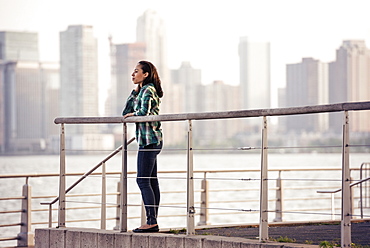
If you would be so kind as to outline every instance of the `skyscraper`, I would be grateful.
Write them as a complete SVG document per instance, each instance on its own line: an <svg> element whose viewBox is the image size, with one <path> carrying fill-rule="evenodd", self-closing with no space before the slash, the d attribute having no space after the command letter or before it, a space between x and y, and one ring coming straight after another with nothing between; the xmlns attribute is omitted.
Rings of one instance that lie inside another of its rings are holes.
<svg viewBox="0 0 370 248"><path fill-rule="evenodd" d="M301 63L291 64L287 64L287 70L286 103L287 107L292 107L313 105L324 104L328 104L328 83L327 64L321 62L312 58L303 58ZM302 116L287 117L287 126L288 130L293 130L299 132L303 131L310 132L325 131L328 127L327 115L300 115Z"/></svg>
<svg viewBox="0 0 370 248"><path fill-rule="evenodd" d="M2 31L0 34L0 60L13 61L39 61L38 35L37 33L27 32L20 32Z"/></svg>
<svg viewBox="0 0 370 248"><path fill-rule="evenodd" d="M4 95L5 88L5 84L4 79L5 75L3 62L0 59L0 153L4 153L5 151L5 106L5 93Z"/></svg>
<svg viewBox="0 0 370 248"><path fill-rule="evenodd" d="M194 140L201 145L205 145L207 147L213 145L225 147L226 144L229 145L227 142L243 129L243 119L227 119L225 120L205 120L194 124ZM226 85L223 81L214 81L213 84L203 86L202 96L201 100L203 107L203 111L208 112L240 110L240 88L237 86Z"/></svg>
<svg viewBox="0 0 370 248"><path fill-rule="evenodd" d="M240 83L242 98L242 109L270 108L271 102L270 64L270 43L266 42L255 42L246 37L241 37L239 44L240 72Z"/></svg>
<svg viewBox="0 0 370 248"><path fill-rule="evenodd" d="M39 62L21 61L10 61L8 62L3 62L0 66L3 76L0 80L0 85L3 85L4 115L4 152L36 152L43 151L49 148L52 136L58 134L58 130L53 121L58 114L58 110L57 106L58 102L59 80L59 69L57 64L53 63L44 64Z"/></svg>
<svg viewBox="0 0 370 248"><path fill-rule="evenodd" d="M364 41L360 40L345 40L336 53L336 60L330 64L329 71L329 97L330 103L364 101L370 101L370 51L366 46ZM355 112L351 113L351 118L350 127L351 131L360 132L370 132L370 114L368 110L364 112ZM343 116L339 114L333 114L330 118L330 127L339 132L341 131L341 126L343 122Z"/></svg>
<svg viewBox="0 0 370 248"><path fill-rule="evenodd" d="M201 96L201 92L199 89L201 86L201 69L196 69L192 67L190 62L182 62L182 63L179 69L171 71L171 80L172 84L177 84L181 89L182 97L172 104L178 104L182 107L180 111L188 113L193 112L202 112L203 110L201 102L203 101L203 97Z"/></svg>
<svg viewBox="0 0 370 248"><path fill-rule="evenodd" d="M174 113L175 109L173 104L176 100L176 98L173 98L177 93L172 91L175 89L171 86L170 71L167 64L167 54L166 35L166 31L165 24L163 20L156 11L148 9L137 20L137 25L136 42L144 43L146 48L145 55L143 59L148 60L153 63L156 67L158 71L164 90L164 95L162 99L161 113Z"/></svg>
<svg viewBox="0 0 370 248"><path fill-rule="evenodd" d="M67 30L60 33L60 67L61 85L60 114L63 116L98 116L98 80L97 49L97 41L94 37L92 26L77 25L73 26L69 26ZM97 133L96 126L90 125L77 125L70 128L69 132L74 134Z"/></svg>
<svg viewBox="0 0 370 248"><path fill-rule="evenodd" d="M131 92L135 87L131 80L131 75L138 61L145 59L145 44L143 43L113 44L111 40L110 41L111 67L111 86L108 99L110 107L106 110L106 115L115 116L120 115L124 107L125 102L127 98Z"/></svg>
<svg viewBox="0 0 370 248"><path fill-rule="evenodd" d="M156 66L160 77L164 94L163 98L161 99L160 114L171 113L178 113L178 97L182 93L178 91L179 87L174 86L171 82L170 75L170 71L167 64L167 55L166 34L165 23L155 10L147 10L137 20L137 32L136 36L137 38L136 42L144 43L146 47L145 60L148 60ZM164 122L162 126L167 145L178 144L179 134L183 132L175 122ZM185 136L181 136L182 139Z"/></svg>
<svg viewBox="0 0 370 248"><path fill-rule="evenodd" d="M58 110L59 72L59 64L39 62L38 34L27 32L14 32L4 31L0 33L0 149L0 153L35 152L43 152L49 149L53 135L58 135L58 128L53 122L54 118L59 115Z"/></svg>
<svg viewBox="0 0 370 248"><path fill-rule="evenodd" d="M136 42L144 43L146 46L146 53L145 59L149 60L156 66L161 77L165 81L169 79L169 71L167 63L167 54L166 35L166 31L164 22L157 12L149 9L143 13L144 14L137 19L137 25Z"/></svg>

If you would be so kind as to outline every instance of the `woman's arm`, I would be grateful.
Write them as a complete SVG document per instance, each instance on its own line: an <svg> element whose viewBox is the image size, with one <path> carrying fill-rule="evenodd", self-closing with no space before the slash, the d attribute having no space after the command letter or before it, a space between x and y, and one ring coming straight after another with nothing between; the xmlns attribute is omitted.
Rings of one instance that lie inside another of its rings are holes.
<svg viewBox="0 0 370 248"><path fill-rule="evenodd" d="M134 111L134 102L138 94L139 93L135 90L133 90L128 98L126 102L125 107L122 112L122 114L124 117L124 118L128 117L126 115L131 113L132 115ZM132 116L131 114L130 116Z"/></svg>

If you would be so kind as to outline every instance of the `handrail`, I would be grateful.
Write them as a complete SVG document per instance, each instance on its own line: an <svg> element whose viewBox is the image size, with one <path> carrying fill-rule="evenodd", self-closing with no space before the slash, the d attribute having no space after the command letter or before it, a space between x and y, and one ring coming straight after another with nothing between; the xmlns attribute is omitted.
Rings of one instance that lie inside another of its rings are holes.
<svg viewBox="0 0 370 248"><path fill-rule="evenodd" d="M370 177L363 179L357 182L353 183L349 186L352 186L350 187L355 186L364 182L370 180Z"/></svg>
<svg viewBox="0 0 370 248"><path fill-rule="evenodd" d="M0 179L7 178L18 178L31 177L29 178L36 177L55 177L59 176L59 173L39 173L35 174L12 174L0 175ZM257 169L233 169L219 170L205 169L203 170L194 170L194 173L215 173L236 172L261 172ZM333 171L342 170L339 168L296 168L293 170L298 171ZM167 171L158 171L158 173L166 174L171 173L186 173L186 170L169 170ZM269 172L284 171L290 171L293 169L287 168L283 168L281 169L269 169ZM81 176L86 174L84 173L73 172L71 173L66 173L66 176ZM106 172L106 174L119 174L122 172L118 171L116 172ZM352 171L356 171L360 169L357 168L351 168ZM14 197L14 199L24 199L24 197ZM135 171L129 171L128 174L135 174ZM92 173L92 175L99 175L102 173ZM0 200L10 200L7 198L0 198Z"/></svg>
<svg viewBox="0 0 370 248"><path fill-rule="evenodd" d="M350 187L352 187L362 183L366 181L370 180L370 177L363 179L354 183L350 184ZM338 190L326 191L317 191L317 193L336 193L341 191L343 189L336 189Z"/></svg>
<svg viewBox="0 0 370 248"><path fill-rule="evenodd" d="M67 193L70 191L77 185L87 177L90 175L103 164L118 153L122 150L122 145L116 149L112 152L100 162L90 170L87 172L80 178L67 189L66 189L65 193ZM42 205L52 205L59 200L59 197L57 197L51 202L45 202L39 203ZM131 143L135 140L135 137L134 137L129 140L128 139L127 145Z"/></svg>
<svg viewBox="0 0 370 248"><path fill-rule="evenodd" d="M141 122L164 121L176 121L195 120L214 119L237 118L271 116L306 114L320 113L325 112L334 112L362 110L370 110L370 101L365 101L363 102L355 102L320 105L297 107L266 109L245 110L235 111L210 112L200 113L169 114L158 115L142 116L129 117L125 118L121 117L61 117L55 118L54 123L59 124L65 123L66 124L93 124L116 123L132 123Z"/></svg>

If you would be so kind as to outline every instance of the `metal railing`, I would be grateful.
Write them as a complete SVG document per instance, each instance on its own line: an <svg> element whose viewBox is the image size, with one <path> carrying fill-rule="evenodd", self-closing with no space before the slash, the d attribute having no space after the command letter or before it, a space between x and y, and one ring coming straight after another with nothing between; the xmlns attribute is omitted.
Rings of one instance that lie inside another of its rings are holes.
<svg viewBox="0 0 370 248"><path fill-rule="evenodd" d="M120 146L107 156L95 166L90 170L87 172L82 176L67 189L65 190L64 195L68 193L69 192L90 175L99 168L102 167L102 204L101 217L102 221L101 226L102 229L105 229L106 223L105 224L106 214L106 172L105 163L120 152L121 152L122 148L122 146ZM40 204L44 205L48 205L49 207L49 227L53 226L52 225L52 205L56 203L59 199L59 197L56 197L53 201L49 202L44 202ZM131 138L131 139L127 141L127 145L131 143L135 140L135 138Z"/></svg>
<svg viewBox="0 0 370 248"><path fill-rule="evenodd" d="M191 235L195 234L194 223L194 216L195 212L194 201L193 142L193 133L192 121L197 120L218 119L263 117L261 160L260 191L260 202L259 241L268 241L268 179L267 175L268 167L268 144L267 131L268 129L267 116L277 116L319 113L338 112L344 112L342 148L342 208L341 231L341 243L342 247L350 247L351 241L350 220L351 222L350 189L349 146L349 118L348 111L366 110L370 110L370 102L355 102L351 103L344 103L301 107L270 109L250 110L220 112L177 114L159 115L155 116L131 117L125 119L122 117L107 117L81 118L77 117L61 118L56 118L55 123L61 125L60 148L60 182L59 205L59 227L65 227L65 143L64 124L123 123L123 136L121 192L120 232L127 232L127 142L127 123L159 121L184 121L188 122L187 161L187 234Z"/></svg>
<svg viewBox="0 0 370 248"><path fill-rule="evenodd" d="M363 184L362 182L360 185L360 202L359 202L361 210L361 217L362 219L364 215L363 210L365 208L370 208L370 190L366 190L369 188L370 188L370 184L369 180L366 180L366 183ZM360 167L360 180L364 180L362 179L364 178L368 179L370 176L370 163L362 163Z"/></svg>
<svg viewBox="0 0 370 248"><path fill-rule="evenodd" d="M66 218L66 174L65 124L88 124L121 123L123 126L122 139L123 137L122 152L122 165L120 193L119 229L122 233L127 231L127 224L128 216L127 209L129 205L127 199L128 194L127 183L127 147L128 143L127 132L127 123L158 121L166 122L169 121L186 121L188 124L187 137L187 146L186 150L187 154L186 187L187 200L186 204L187 222L187 234L191 235L195 234L195 224L194 217L196 213L195 209L194 192L194 181L193 154L194 150L193 143L193 121L198 120L263 117L262 131L261 162L259 182L260 182L259 195L259 209L257 210L260 214L259 223L260 232L259 237L260 241L268 240L268 213L271 212L268 207L268 195L269 190L268 185L268 151L270 148L268 145L268 116L300 115L305 114L337 112L343 112L344 116L343 127L342 152L342 174L341 221L342 247L349 247L351 242L350 230L351 210L350 198L351 184L349 162L349 111L366 110L370 110L370 102L355 102L353 103L346 103L312 106L289 108L250 110L219 112L157 115L159 116L131 117L125 119L122 117L78 117L56 118L55 123L61 125L60 144L60 165L58 207L58 227L65 228Z"/></svg>
<svg viewBox="0 0 370 248"><path fill-rule="evenodd" d="M224 216L228 219L227 215L238 215L242 217L247 213L253 215L256 213L241 208L231 209L230 204L254 205L259 202L254 199L259 191L258 187L239 187L234 185L235 181L245 184L249 182L258 182L258 170L233 169L235 170L194 170L194 180L201 180L194 189L197 194L196 213L199 219L198 225L209 225L214 217ZM277 197L268 199L270 203L275 203L275 209L269 209L269 213L275 213L274 221L282 222L287 214L303 213L313 215L327 211L327 215L331 215L333 220L338 220L336 212L341 208L325 208L325 202L331 202L331 198L323 197L302 197L290 192L306 190L313 191L319 189L331 189L331 186L320 186L314 185L296 187L288 174L320 172L333 175L330 180L335 179L340 173L340 169L331 168L309 169L269 169L270 181L275 179L276 185L269 184L269 191ZM26 238L30 240L32 246L32 230L37 226L51 226L58 222L53 220L51 212L47 211L57 212L57 208L47 209L34 207L48 198L53 202L56 197L51 195L31 194L32 178L54 178L60 176L56 173L52 174L34 174L0 175L0 179L10 179L25 178L27 187L28 200L34 203L24 209L14 209L0 212L1 215L16 213L21 215L27 213L29 218L23 219L21 223L1 222L0 229L12 226L24 226L29 228L25 233L29 233L30 237L23 237L16 233L11 237L1 237L0 241L21 240L25 243ZM74 216L79 216L78 211L107 211L108 215L101 214L100 218L68 219L65 223L88 222L100 222L100 228L105 230L105 221L116 222L116 227L119 228L119 204L121 195L118 187L117 191L111 192L91 193L83 192L67 194L67 202L77 202L73 198L94 197L100 197L100 200L92 202L96 206L87 206L69 207L65 210L75 212ZM161 179L177 178L185 178L186 171L159 171L158 174ZM284 204L289 206L298 201L316 201L317 208L301 209L292 207L285 209ZM10 196L0 198L3 207L9 201L22 201L26 196ZM186 190L167 190L162 191L164 200L173 198L165 195L178 194L186 194ZM185 202L164 202L160 207L179 207L184 206ZM121 176L120 172L107 171L105 177L116 180ZM351 176L357 177L368 168L351 168ZM160 218L184 218L185 214L170 213ZM357 191L352 197L351 202L362 202L361 193ZM108 202L103 204L104 196L117 197L115 205ZM88 173L70 173L65 176L83 178ZM94 182L96 177L104 177L104 172L95 172L90 174ZM236 194L232 199L220 198L219 194L228 195L232 192ZM358 208L354 204L351 212L363 212L359 203ZM129 219L138 219L144 217L139 215L129 215ZM224 183L222 188L215 187L220 180ZM139 196L139 192L130 191L128 195L135 195ZM128 172L128 177L132 179L135 172ZM251 195L250 199L242 198L245 194ZM131 204L127 206L134 208L139 205ZM48 217L49 221L39 221ZM86 202L79 199L79 203ZM369 191L369 187L363 189ZM352 214L353 217L359 214ZM17 243L20 248L21 243Z"/></svg>

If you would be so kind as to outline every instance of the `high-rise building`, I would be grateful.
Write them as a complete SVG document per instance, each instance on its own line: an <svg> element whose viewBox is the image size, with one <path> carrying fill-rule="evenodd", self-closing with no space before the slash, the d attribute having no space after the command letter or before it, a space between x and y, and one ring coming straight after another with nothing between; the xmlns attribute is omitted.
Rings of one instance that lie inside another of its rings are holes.
<svg viewBox="0 0 370 248"><path fill-rule="evenodd" d="M162 101L161 113L175 113L176 108L173 103L178 99L174 98L177 93L172 91L175 89L171 84L172 84L170 77L170 71L167 64L167 56L166 33L165 23L156 11L148 9L137 20L137 31L136 35L137 39L135 42L144 43L146 48L145 56L143 59L147 60L151 62L155 65L157 69L163 86L164 94Z"/></svg>
<svg viewBox="0 0 370 248"><path fill-rule="evenodd" d="M111 85L109 93L109 96L107 100L110 107L106 107L106 115L110 116L114 116L121 115L125 102L127 98L131 92L136 86L134 86L131 79L131 75L138 61L145 59L145 43L113 44L110 38L111 69Z"/></svg>
<svg viewBox="0 0 370 248"><path fill-rule="evenodd" d="M196 144L208 146L212 145L216 145L214 146L225 148L225 145L229 146L228 141L242 130L243 123L242 119L228 119L226 120L205 120L195 123L193 129L195 134L193 138ZM201 93L202 94L201 103L204 112L211 112L240 110L240 90L239 86L226 85L223 81L214 81L213 84L203 86Z"/></svg>
<svg viewBox="0 0 370 248"><path fill-rule="evenodd" d="M166 36L166 32L165 25L163 19L159 16L157 12L149 9L143 13L144 14L137 19L137 25L136 42L144 43L146 46L146 54L145 59L149 60L156 66L161 77L165 81L169 79L169 71L167 63L167 53Z"/></svg>
<svg viewBox="0 0 370 248"><path fill-rule="evenodd" d="M9 61L39 61L38 35L37 33L27 32L20 32L2 31L0 34L0 60Z"/></svg>
<svg viewBox="0 0 370 248"><path fill-rule="evenodd" d="M78 25L73 26L69 26L67 30L60 33L60 75L61 79L60 109L61 116L98 116L98 77L97 44L97 40L94 36L92 26ZM93 125L76 125L69 128L69 133L82 135L84 134L97 132L97 126Z"/></svg>
<svg viewBox="0 0 370 248"><path fill-rule="evenodd" d="M270 108L271 102L271 94L270 71L270 43L266 42L260 42L252 41L247 37L241 37L239 44L240 72L240 88L243 100L242 105L242 109Z"/></svg>
<svg viewBox="0 0 370 248"><path fill-rule="evenodd" d="M336 53L336 60L329 65L329 99L330 103L365 101L370 101L370 51L363 40L345 40ZM352 112L350 118L350 130L356 132L370 132L370 115L369 111L364 111L360 112ZM330 128L340 133L343 122L343 116L339 113L330 115Z"/></svg>
<svg viewBox="0 0 370 248"><path fill-rule="evenodd" d="M3 136L3 146L2 151L11 153L22 152L39 152L44 151L50 148L52 140L52 136L58 135L58 127L52 122L58 114L59 69L59 67L56 63L45 63L25 61L8 61L0 64L0 69L2 76L0 79L0 84L3 88L2 97L4 103L2 120L4 133Z"/></svg>
<svg viewBox="0 0 370 248"><path fill-rule="evenodd" d="M5 84L4 80L5 76L3 61L0 60L0 153L4 153L5 151L5 93L4 95L5 88Z"/></svg>
<svg viewBox="0 0 370 248"><path fill-rule="evenodd" d="M161 99L160 114L171 113L178 113L178 109L179 105L177 104L178 98L181 95L180 88L173 85L170 78L170 71L167 64L167 62L166 28L163 20L155 10L147 10L137 20L137 31L136 35L137 39L136 42L144 43L146 47L145 59L153 63L157 68L161 81L164 94L163 98ZM179 144L181 139L186 137L180 134L184 132L177 123L171 122L164 122L162 125L165 138L165 143L168 145Z"/></svg>
<svg viewBox="0 0 370 248"><path fill-rule="evenodd" d="M171 80L172 84L179 85L181 89L182 97L172 104L180 104L181 108L180 112L184 112L188 113L193 112L201 112L203 111L201 102L204 100L199 89L201 86L201 69L196 69L192 67L190 62L182 62L180 68L176 70L171 70Z"/></svg>
<svg viewBox="0 0 370 248"><path fill-rule="evenodd" d="M313 105L326 104L328 103L328 67L326 63L322 63L319 61L312 58L303 58L301 63L291 64L287 64L286 105L288 107L292 107ZM291 131L302 132L300 131L313 132L324 131L328 129L328 116L324 114L320 115L306 115L287 117L287 129Z"/></svg>
<svg viewBox="0 0 370 248"><path fill-rule="evenodd" d="M44 152L50 150L53 137L58 134L58 128L53 121L58 114L59 70L59 64L55 63L51 63L39 62L38 33L27 32L1 31L0 34L0 140L0 153L6 153L29 152Z"/></svg>
<svg viewBox="0 0 370 248"><path fill-rule="evenodd" d="M67 30L60 33L60 74L61 78L60 111L60 115L71 117L75 116L86 117L93 117L99 115L98 92L98 63L97 40L93 35L93 26L79 25L69 26ZM101 126L81 124L79 125L70 125L67 129L69 142L66 144L68 149L76 150L107 149L114 149L114 137L110 134L101 134Z"/></svg>

